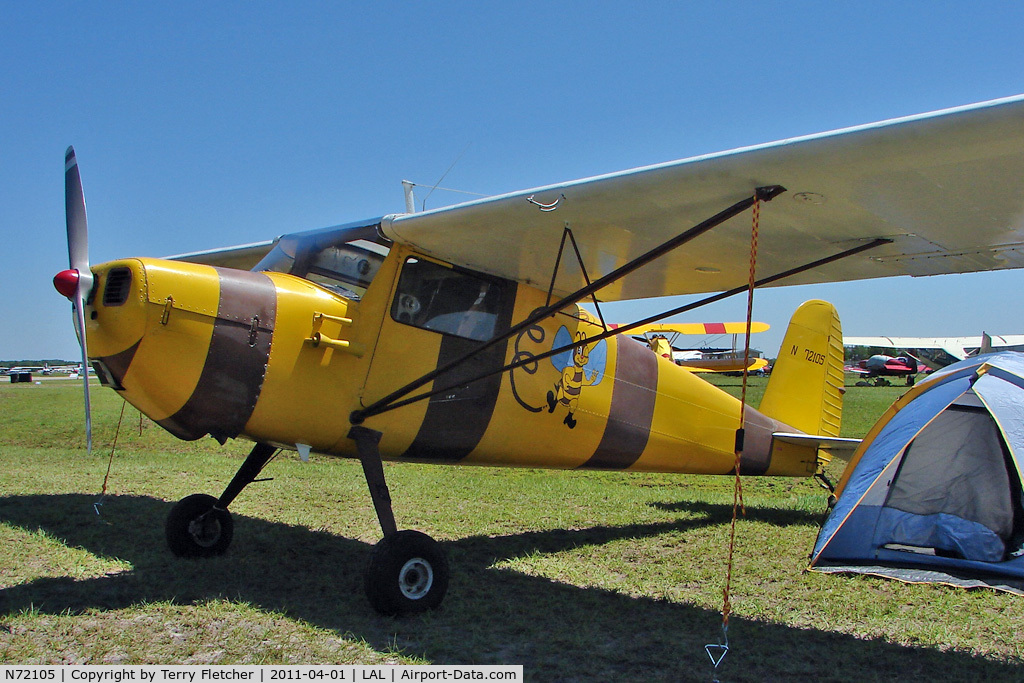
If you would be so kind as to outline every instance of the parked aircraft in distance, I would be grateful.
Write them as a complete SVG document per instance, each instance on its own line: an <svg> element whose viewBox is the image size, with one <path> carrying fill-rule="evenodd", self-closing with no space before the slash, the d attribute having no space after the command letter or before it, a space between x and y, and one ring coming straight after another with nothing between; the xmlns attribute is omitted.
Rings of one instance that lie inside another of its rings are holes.
<svg viewBox="0 0 1024 683"><path fill-rule="evenodd" d="M4 367L0 368L0 375L21 374L27 373L30 374L40 374L45 376L49 376L55 374L68 374L80 372L81 368L80 364L52 366L46 363L40 366L20 366Z"/></svg>
<svg viewBox="0 0 1024 683"><path fill-rule="evenodd" d="M913 357L920 363L934 370L981 353L1004 351L1024 351L1024 335L991 335L984 333L979 336L951 337L900 337L878 336L852 336L843 338L844 346L860 346L891 349L904 352Z"/></svg>
<svg viewBox="0 0 1024 683"><path fill-rule="evenodd" d="M718 373L735 374L743 371L745 365L748 372L762 374L768 366L768 360L764 358L762 352L752 349L746 355L742 349L702 349L677 352L672 355L677 365L693 372L704 373Z"/></svg>
<svg viewBox="0 0 1024 683"><path fill-rule="evenodd" d="M50 371L48 367L40 366L12 366L12 367L0 369L0 373L5 374L18 374L29 373L27 374L43 372L48 375Z"/></svg>
<svg viewBox="0 0 1024 683"><path fill-rule="evenodd" d="M746 333L748 327L745 322L710 323L658 323L635 328L631 331L634 338L647 344L655 353L673 361L679 366L695 372L738 372L743 370L745 362L749 371L760 371L768 365L759 351L753 350L746 354L737 348L738 336ZM682 348L678 345L680 335L716 336L725 334L732 335L732 346L727 348L714 348L709 346ZM771 326L762 322L752 322L749 327L752 334L768 330ZM614 323L609 328L618 328Z"/></svg>
<svg viewBox="0 0 1024 683"><path fill-rule="evenodd" d="M844 371L862 375L864 379L855 383L859 386L890 386L889 377L903 377L907 386L911 386L915 384L917 374L928 369L911 356L902 356L896 357L880 354L876 354L865 360L861 360L854 365L845 367Z"/></svg>

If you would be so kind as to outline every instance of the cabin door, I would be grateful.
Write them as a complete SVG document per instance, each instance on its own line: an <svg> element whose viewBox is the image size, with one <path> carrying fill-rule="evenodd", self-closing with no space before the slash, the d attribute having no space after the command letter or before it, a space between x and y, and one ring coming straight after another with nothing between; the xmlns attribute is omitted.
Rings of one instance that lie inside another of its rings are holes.
<svg viewBox="0 0 1024 683"><path fill-rule="evenodd" d="M367 405L434 370L462 358L510 326L516 289L513 282L453 267L424 257L411 255L404 259L389 309L385 314L363 394L362 405ZM390 411L374 421L376 430L409 433L403 457L420 460L456 462L469 454L481 439L490 421L502 382L501 373L475 381L478 376L501 368L505 361L507 344L501 343L458 365L423 388L414 391L410 396L435 388L450 387L447 391L417 403Z"/></svg>

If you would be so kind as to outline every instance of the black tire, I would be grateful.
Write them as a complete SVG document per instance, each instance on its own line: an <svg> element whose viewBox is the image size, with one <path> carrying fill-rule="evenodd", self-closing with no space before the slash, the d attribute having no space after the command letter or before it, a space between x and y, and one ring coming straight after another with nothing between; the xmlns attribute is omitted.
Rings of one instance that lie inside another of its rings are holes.
<svg viewBox="0 0 1024 683"><path fill-rule="evenodd" d="M173 507L167 518L165 529L168 546L176 556L193 558L210 557L223 554L230 544L233 536L233 519L227 510L215 508L217 498L204 494L193 494L182 499Z"/></svg>
<svg viewBox="0 0 1024 683"><path fill-rule="evenodd" d="M418 613L437 608L443 600L449 581L449 570L446 556L437 542L427 535L417 531L405 530L386 536L374 547L365 573L365 589L368 600L376 611L386 616L401 616Z"/></svg>

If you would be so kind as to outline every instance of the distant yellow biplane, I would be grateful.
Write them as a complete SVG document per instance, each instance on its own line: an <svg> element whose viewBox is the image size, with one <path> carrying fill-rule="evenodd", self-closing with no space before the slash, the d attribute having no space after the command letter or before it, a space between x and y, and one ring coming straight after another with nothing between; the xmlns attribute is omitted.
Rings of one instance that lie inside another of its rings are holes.
<svg viewBox="0 0 1024 683"><path fill-rule="evenodd" d="M369 601L380 613L404 614L436 607L448 587L447 560L437 544L422 532L397 530L381 460L478 465L728 474L738 465L744 475L814 476L840 441L843 340L836 310L822 300L805 303L793 316L759 410L741 410L739 401L624 334L710 301L747 291L753 214L759 213L756 287L1022 267L1024 263L1024 97L1016 97L523 191L426 212L387 216L282 237L274 241L165 259L131 258L89 266L85 206L75 152L66 155L66 202L70 268L54 278L58 290L73 301L84 360L93 364L103 383L181 439L248 439L256 445L221 496L186 496L168 515L165 537L175 555L199 558L225 552L233 536L229 505L281 448L360 459L384 536L373 552L365 580ZM716 293L641 322L612 329L603 323L600 301ZM598 304L596 316L580 306L589 301Z"/></svg>
<svg viewBox="0 0 1024 683"><path fill-rule="evenodd" d="M631 327L631 334L648 345L655 353L674 362L679 366L695 372L714 372L727 373L763 370L768 364L767 360L759 356L752 356L749 348L741 352L736 349L736 338L741 334L763 332L771 327L766 323L752 322L749 326L741 321L720 323L659 323ZM682 349L676 348L676 342L681 335L717 335L732 334L734 345L730 348L702 348ZM610 324L610 328L618 328L617 324Z"/></svg>

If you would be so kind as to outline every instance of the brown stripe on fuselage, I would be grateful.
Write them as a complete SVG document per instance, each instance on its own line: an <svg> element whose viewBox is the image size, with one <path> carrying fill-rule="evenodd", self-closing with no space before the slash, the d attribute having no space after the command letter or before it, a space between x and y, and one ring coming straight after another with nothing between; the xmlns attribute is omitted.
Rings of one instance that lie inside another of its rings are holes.
<svg viewBox="0 0 1024 683"><path fill-rule="evenodd" d="M96 359L109 372L109 377L105 378L101 372L99 375L101 380L112 380L114 383L114 388L119 390L123 388L123 380L139 347L140 342L136 342L135 344L125 350L113 355L102 357Z"/></svg>
<svg viewBox="0 0 1024 683"><path fill-rule="evenodd" d="M601 441L591 458L583 464L580 468L611 469L624 469L635 463L642 453L648 442L654 411L658 378L657 357L648 347L628 338L618 336L616 369L609 415Z"/></svg>
<svg viewBox="0 0 1024 683"><path fill-rule="evenodd" d="M220 441L237 436L245 426L255 407L266 372L276 315L276 290L272 281L264 274L216 267L220 280L220 293L217 314L206 360L196 387L188 400L175 414L158 423L181 439L197 439L208 433Z"/></svg>
<svg viewBox="0 0 1024 683"><path fill-rule="evenodd" d="M795 431L782 423L766 416L748 407L745 412L744 429L744 445L740 460L740 474L746 476L762 475L767 471L771 463L772 434L776 431Z"/></svg>
<svg viewBox="0 0 1024 683"><path fill-rule="evenodd" d="M449 392L432 397L416 437L402 457L416 460L454 462L460 461L476 448L490 423L501 386L503 374L495 374L483 379L458 386ZM505 361L507 345L505 341L458 365L434 381L435 386L456 384L501 368ZM446 334L441 341L437 367L441 367L460 358L481 345L481 342ZM495 279L495 284L501 287L501 303L495 326L495 336L510 328L517 290L515 282Z"/></svg>

